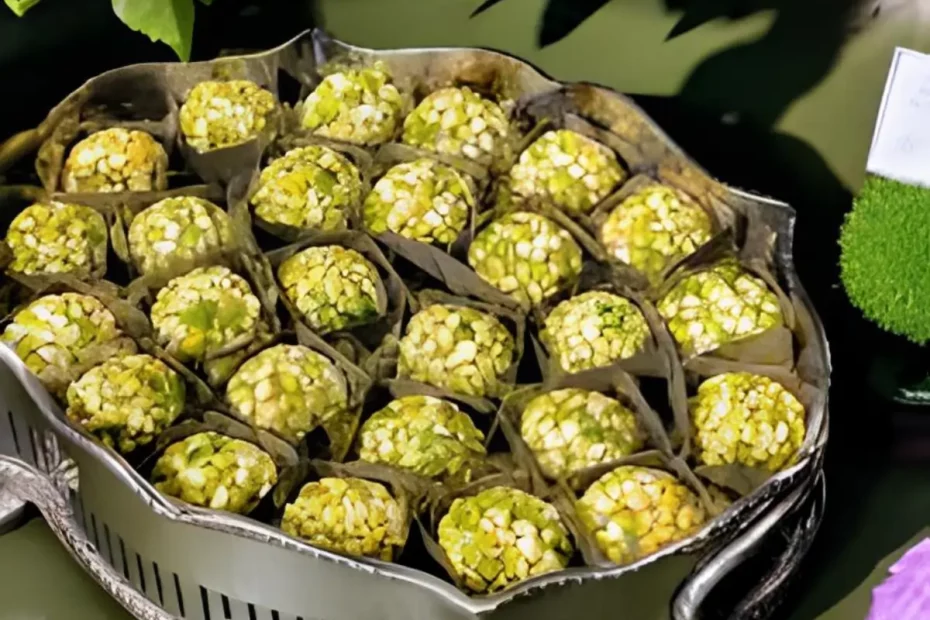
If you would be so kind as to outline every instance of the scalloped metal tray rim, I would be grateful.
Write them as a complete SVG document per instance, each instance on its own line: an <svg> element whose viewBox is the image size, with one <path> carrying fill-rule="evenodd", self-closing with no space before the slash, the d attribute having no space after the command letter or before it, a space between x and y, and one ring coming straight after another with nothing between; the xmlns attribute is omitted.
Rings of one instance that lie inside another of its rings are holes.
<svg viewBox="0 0 930 620"><path fill-rule="evenodd" d="M100 462L137 495L158 515L171 520L269 543L326 561L342 564L361 571L415 584L474 614L489 612L510 600L554 584L616 578L665 557L697 548L714 536L725 525L719 517L693 536L663 549L633 564L608 568L592 567L577 567L528 579L500 593L481 597L470 597L447 582L419 570L377 560L352 558L308 545L271 526L241 516L201 509L170 500L158 492L122 459L68 424L60 407L11 349L0 345L0 359L11 371L35 403L53 432ZM750 513L746 526L772 504L773 498L759 499L758 494L764 489L793 479L815 463L826 442L827 434L827 396L822 401L821 429L813 435L816 439L799 462L774 476L760 490L739 500L733 507L744 506L754 501L760 503ZM541 79L550 82L555 89L568 83L556 82L530 63L503 52L481 48L412 48L393 50L371 50L336 41L320 30L303 33L281 46L252 56L263 56L290 46L311 35L317 54L322 41L334 42L351 51L385 54L423 51L436 52L466 49L479 49L511 59L531 67ZM786 216L786 230L781 232L783 247L791 248L795 211L785 203L730 187L726 188L735 195L782 210ZM781 257L783 267L793 279L798 293L812 315L817 338L823 346L825 368L830 371L830 358L823 327L793 270L793 262L789 254ZM708 174L689 157L637 106L621 94L605 89L622 99L646 119L666 143L698 170ZM122 67L104 73L88 81L89 83L127 67ZM75 95L71 94L50 113L50 117ZM205 65L214 61L204 61L196 64Z"/></svg>

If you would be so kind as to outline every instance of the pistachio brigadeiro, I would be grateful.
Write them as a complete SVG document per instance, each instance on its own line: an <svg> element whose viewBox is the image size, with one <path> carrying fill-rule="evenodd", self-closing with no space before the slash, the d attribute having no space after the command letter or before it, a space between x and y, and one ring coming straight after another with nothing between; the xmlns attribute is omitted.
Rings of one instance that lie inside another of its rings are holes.
<svg viewBox="0 0 930 620"><path fill-rule="evenodd" d="M92 368L69 386L67 393L67 417L99 438L102 442L124 454L128 454L137 448L148 444L176 420L184 408L186 389L180 376L159 359L145 354L114 357Z"/></svg>
<svg viewBox="0 0 930 620"><path fill-rule="evenodd" d="M278 270L278 276L286 296L297 307L312 329L323 334L368 324L378 319L385 312L386 298L377 268L360 253L350 248L332 245L310 247L290 257L281 264Z"/></svg>
<svg viewBox="0 0 930 620"><path fill-rule="evenodd" d="M643 439L634 413L615 399L597 392L575 388L567 388L543 393L528 402L521 415L520 433L547 477L554 479L566 477L582 469L630 455L642 448Z"/></svg>
<svg viewBox="0 0 930 620"><path fill-rule="evenodd" d="M171 280L159 292L151 310L151 318L159 344L184 363L202 363L212 358L219 352L257 331L260 320L261 306L259 299L254 295L248 282L223 265L197 268Z"/></svg>
<svg viewBox="0 0 930 620"><path fill-rule="evenodd" d="M344 70L326 76L302 104L301 125L315 134L329 138L361 145L376 145L389 141L397 131L404 109L404 99L395 85L391 83L389 74L380 67Z"/></svg>
<svg viewBox="0 0 930 620"><path fill-rule="evenodd" d="M333 230L345 228L351 220L352 213L360 200L362 183L358 169L344 156L332 149L317 144L293 149L271 162L260 174L258 188L251 200L256 215L266 222L304 229Z"/></svg>
<svg viewBox="0 0 930 620"><path fill-rule="evenodd" d="M547 217L532 212L514 212L506 215L492 222L475 237L468 250L468 262L482 279L524 304L537 304L571 285L581 272L582 264L582 250L569 232Z"/></svg>
<svg viewBox="0 0 930 620"><path fill-rule="evenodd" d="M767 286L764 281L741 268L735 261L727 260L701 271L686 276L676 283L658 303L657 309L667 323L670 331L685 354L697 355L716 349L722 345L755 335L784 323L778 298Z"/></svg>
<svg viewBox="0 0 930 620"><path fill-rule="evenodd" d="M539 199L552 204L571 214L588 214L598 202L605 198L626 178L626 174L612 151L598 142L570 130L554 130L546 132L524 151L505 179L502 191L517 203L524 199Z"/></svg>
<svg viewBox="0 0 930 620"><path fill-rule="evenodd" d="M291 442L297 442L314 429L347 412L348 395L345 377L331 361L319 353L300 345L277 345L260 352L243 363L229 381L225 396L236 413L262 429L272 431Z"/></svg>
<svg viewBox="0 0 930 620"><path fill-rule="evenodd" d="M152 473L152 480L156 489L165 494L194 505L248 515L277 482L277 468L271 457L263 450L251 443L214 432L202 432L187 437L169 446L157 461Z"/></svg>
<svg viewBox="0 0 930 620"><path fill-rule="evenodd" d="M356 478L338 478L330 477L306 484L301 490L296 500L285 507L281 527L284 532L320 547L354 556L371 557L390 562L404 545L407 537L407 520L403 508L382 483Z"/></svg>
<svg viewBox="0 0 930 620"><path fill-rule="evenodd" d="M512 129L507 115L500 105L479 95L467 87L455 88L445 88L434 92L427 96L406 119L404 123L403 142L409 145L444 154L463 157L484 164L489 164L495 161L506 160L512 156Z"/></svg>
<svg viewBox="0 0 930 620"><path fill-rule="evenodd" d="M129 250L132 260L141 274L180 275L198 266L201 262L216 257L232 248L234 241L231 221L227 213L208 200L191 196L166 198L145 209L133 218L128 231Z"/></svg>
<svg viewBox="0 0 930 620"><path fill-rule="evenodd" d="M618 564L632 563L692 534L706 522L707 514L696 495L687 487L670 474L661 470L637 466L621 466L598 479L577 502L577 511L581 521L595 539L598 546L609 559Z"/></svg>
<svg viewBox="0 0 930 620"><path fill-rule="evenodd" d="M476 207L474 182L451 167L430 159L422 158L411 162L398 164L390 169L376 184L364 203L364 219L366 227L377 234L389 231L418 241L448 245L455 241L468 222L471 212Z"/></svg>
<svg viewBox="0 0 930 620"><path fill-rule="evenodd" d="M475 425L470 417L449 401L427 395L410 395L393 400L384 408L373 414L363 425L359 433L359 456L364 461L395 466L429 478L441 478L466 483L471 480L474 467L485 456L484 435Z"/></svg>
<svg viewBox="0 0 930 620"><path fill-rule="evenodd" d="M519 490L505 487L493 487L475 495L454 500L448 512L441 520L438 527L438 542L445 552L454 570L469 590L481 594L495 592L528 578L566 568L574 550L574 545L554 505Z"/></svg>
<svg viewBox="0 0 930 620"><path fill-rule="evenodd" d="M105 193L129 191L138 192L161 191L167 188L167 175L168 157L162 145L146 132L115 127L95 132L75 145L66 159L62 173L62 187L65 192L80 193Z"/></svg>
<svg viewBox="0 0 930 620"><path fill-rule="evenodd" d="M781 384L767 377L744 372L720 374L706 380L699 386L697 394L688 402L695 431L694 439L698 462L709 465L723 465L738 463L775 472L794 462L805 436L805 408L796 397Z"/></svg>
<svg viewBox="0 0 930 620"><path fill-rule="evenodd" d="M180 127L187 144L200 153L235 146L257 138L266 130L277 105L274 95L253 82L245 80L205 81L193 87L180 109Z"/></svg>
<svg viewBox="0 0 930 620"><path fill-rule="evenodd" d="M90 207L56 202L44 202L31 205L18 214L11 223L5 240L14 256L8 267L10 271L28 275L70 273L80 275L100 274L106 270L108 232L106 223L102 215Z"/></svg>
<svg viewBox="0 0 930 620"><path fill-rule="evenodd" d="M2 341L13 349L31 371L43 378L48 370L56 371L67 378L73 371L73 367L86 358L94 348L111 345L124 352L135 352L131 342L124 338L113 314L96 298L76 293L63 293L40 297L15 314L2 335ZM67 385L54 385L56 392Z"/></svg>
<svg viewBox="0 0 930 620"><path fill-rule="evenodd" d="M500 390L503 375L513 362L515 347L514 337L495 316L469 307L440 304L434 304L424 308L412 317L400 342L398 365L398 375L470 396L495 396Z"/></svg>
<svg viewBox="0 0 930 620"><path fill-rule="evenodd" d="M626 298L606 291L588 291L559 303L546 318L540 337L565 372L576 372L609 365L630 357L641 351L650 335L648 323L639 308Z"/></svg>
<svg viewBox="0 0 930 620"><path fill-rule="evenodd" d="M653 282L657 282L664 270L694 252L711 238L713 227L712 220L707 212L683 193L665 185L653 184L634 193L612 210L601 226L599 238L611 255L643 272Z"/></svg>

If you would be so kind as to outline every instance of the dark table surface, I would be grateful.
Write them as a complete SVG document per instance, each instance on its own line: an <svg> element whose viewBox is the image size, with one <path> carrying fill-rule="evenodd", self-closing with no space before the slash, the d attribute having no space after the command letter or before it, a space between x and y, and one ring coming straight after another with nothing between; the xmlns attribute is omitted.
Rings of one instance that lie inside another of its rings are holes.
<svg viewBox="0 0 930 620"><path fill-rule="evenodd" d="M849 28L855 3L847 0L769 0L738 4L745 10L741 18L728 17L717 0L503 0L475 18L468 17L480 0L321 0L312 10L308 3L268 0L256 15L243 0L226 0L199 14L194 57L207 58L223 48L269 45L283 41L317 16L334 35L370 47L477 45L503 49L528 59L559 79L596 81L632 94L675 140L722 181L787 200L798 210L796 253L799 271L827 327L835 364L831 397L831 436L827 459L828 493L826 520L781 617L808 620L834 606L873 572L878 562L926 527L930 510L930 452L905 448L915 426L904 426L908 413L876 396L868 387L867 374L872 358L881 353L914 355L914 350L879 332L850 308L838 284L836 240L840 223L861 180L875 117L893 47L902 46L930 52L930 30L917 2L883 3L890 8L861 28ZM48 107L95 72L132 61L170 59L169 53L122 28L110 14L108 2L47 0L22 22L0 12L0 72L7 84L0 137L39 121ZM36 521L0 539L0 618L122 618L126 617L73 565L41 522ZM685 32L666 41L675 28Z"/></svg>

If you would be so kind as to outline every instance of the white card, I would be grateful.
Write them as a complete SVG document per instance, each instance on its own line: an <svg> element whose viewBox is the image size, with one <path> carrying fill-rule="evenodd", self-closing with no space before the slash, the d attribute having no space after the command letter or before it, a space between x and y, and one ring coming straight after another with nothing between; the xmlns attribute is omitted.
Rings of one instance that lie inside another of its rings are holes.
<svg viewBox="0 0 930 620"><path fill-rule="evenodd" d="M903 48L897 48L892 61L877 119L867 163L868 172L915 185L930 186L930 55Z"/></svg>

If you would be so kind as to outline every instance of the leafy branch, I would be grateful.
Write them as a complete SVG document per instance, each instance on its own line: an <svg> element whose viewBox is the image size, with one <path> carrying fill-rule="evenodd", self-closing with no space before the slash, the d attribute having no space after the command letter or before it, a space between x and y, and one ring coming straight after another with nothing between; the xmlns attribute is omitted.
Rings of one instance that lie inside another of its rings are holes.
<svg viewBox="0 0 930 620"><path fill-rule="evenodd" d="M186 62L190 59L195 13L195 0L112 0L113 10L117 17L131 29L147 36L153 41L162 42L170 46L181 60ZM18 16L22 17L30 9L42 0L4 0L5 4ZM201 4L209 6L213 0L198 0Z"/></svg>

